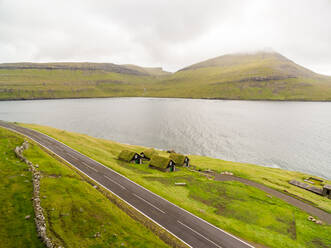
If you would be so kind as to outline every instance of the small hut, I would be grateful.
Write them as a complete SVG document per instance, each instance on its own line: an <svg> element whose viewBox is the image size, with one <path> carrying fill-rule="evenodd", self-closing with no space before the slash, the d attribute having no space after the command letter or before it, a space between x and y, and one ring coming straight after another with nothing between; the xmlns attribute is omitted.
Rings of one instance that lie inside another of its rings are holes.
<svg viewBox="0 0 331 248"><path fill-rule="evenodd" d="M169 158L160 156L158 155L153 155L150 161L149 167L155 168L164 172L169 171L171 172L175 171L175 162Z"/></svg>
<svg viewBox="0 0 331 248"><path fill-rule="evenodd" d="M133 151L127 150L123 150L119 155L119 160L121 160L127 162L139 164L141 164L141 156L137 153Z"/></svg>
<svg viewBox="0 0 331 248"><path fill-rule="evenodd" d="M189 165L189 158L187 156L180 154L175 153L171 153L169 157L170 159L174 161L177 166L183 166L188 167Z"/></svg>
<svg viewBox="0 0 331 248"><path fill-rule="evenodd" d="M325 196L327 196L330 200L331 198L331 185L325 185L323 188L322 195Z"/></svg>
<svg viewBox="0 0 331 248"><path fill-rule="evenodd" d="M157 151L155 149L151 148L152 149L148 149L140 153L140 156L145 160L149 160L151 159L153 155L158 155Z"/></svg>

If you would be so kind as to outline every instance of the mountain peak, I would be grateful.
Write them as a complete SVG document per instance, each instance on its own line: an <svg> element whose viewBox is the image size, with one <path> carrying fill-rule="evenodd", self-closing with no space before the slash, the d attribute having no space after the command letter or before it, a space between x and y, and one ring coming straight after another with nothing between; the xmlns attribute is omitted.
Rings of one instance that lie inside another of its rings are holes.
<svg viewBox="0 0 331 248"><path fill-rule="evenodd" d="M289 59L288 59L282 55L274 51L259 51L255 52L239 53L227 54L216 57L191 65L180 70L179 71L195 69L207 67L220 67L231 66L239 64L244 64L251 63L255 61L261 61L273 59L273 60L290 61Z"/></svg>
<svg viewBox="0 0 331 248"><path fill-rule="evenodd" d="M234 73L237 71L239 73L252 73L257 72L265 74L280 74L285 75L289 77L312 77L321 76L295 63L289 59L277 52L268 50L268 51L263 50L261 51L246 53L240 53L228 54L209 59L192 65L184 68L178 71L198 70L206 68L214 68L213 71L230 71Z"/></svg>

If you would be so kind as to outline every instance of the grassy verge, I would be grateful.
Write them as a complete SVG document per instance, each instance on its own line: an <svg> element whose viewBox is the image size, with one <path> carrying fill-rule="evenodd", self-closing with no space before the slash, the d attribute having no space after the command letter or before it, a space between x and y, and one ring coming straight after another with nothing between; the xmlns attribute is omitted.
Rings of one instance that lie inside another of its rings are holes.
<svg viewBox="0 0 331 248"><path fill-rule="evenodd" d="M44 247L40 240L38 239L34 221L34 213L31 198L33 194L33 188L31 178L31 174L28 170L28 166L16 158L14 151L15 147L22 144L23 139L14 134L8 132L0 128L0 212L0 246L4 248L15 247ZM28 220L24 217L29 215L31 216Z"/></svg>
<svg viewBox="0 0 331 248"><path fill-rule="evenodd" d="M72 133L52 128L33 125L24 125L43 132L63 142L77 150L115 170L172 202L203 218L217 226L254 243L272 247L328 247L331 242L330 234L331 226L325 225L317 225L307 220L308 214L274 197L270 198L267 194L257 189L242 184L238 182L217 182L183 168L175 173L163 173L159 171L150 169L147 164L139 165L125 163L117 160L117 156L122 149L131 149L142 152L143 147L125 145L110 141L95 138L80 134ZM217 171L224 170L231 171L238 175L267 185L281 190L285 189L289 192L299 196L330 212L331 206L330 200L287 184L287 180L296 177L308 177L305 174L247 164L229 162L200 156L191 156L192 164L200 168L210 168ZM187 182L187 187L178 187L173 184L177 182Z"/></svg>
<svg viewBox="0 0 331 248"><path fill-rule="evenodd" d="M198 168L205 169L211 169L218 172L223 171L228 171L232 172L236 175L265 185L275 189L295 196L300 199L326 211L326 212L331 213L331 201L325 197L322 197L318 195L289 184L288 181L292 179L297 179L302 180L311 176L307 174L299 172L285 170L277 168L271 168L250 164L233 162L216 159L200 156L191 156L192 163L196 165ZM322 179L328 183L326 184L331 184L330 180ZM314 176L316 178L320 178L315 176Z"/></svg>
<svg viewBox="0 0 331 248"><path fill-rule="evenodd" d="M84 179L72 170L46 153L35 144L23 153L32 162L39 165L39 169L42 175L40 189L41 201L47 223L49 235L56 244L66 247L169 247L154 234L141 224L131 218ZM5 161L9 158L14 158L11 163L13 168L4 165L9 173L13 173L12 180L20 180L22 185L12 184L11 188L15 189L15 194L8 195L8 186L1 188L7 190L1 193L1 201L9 204L1 205L5 213L13 213L8 217L0 216L0 228L6 232L1 232L1 241L9 242L6 247L43 247L38 240L33 219L33 213L31 198L32 194L32 184L30 179L28 183L24 182L26 178L19 175L18 169L27 169L25 165L19 162L14 156L13 150L16 145L20 145L24 141L19 136L0 128L1 141L2 141L0 149L5 149L6 156L1 156ZM24 216L30 214L32 218L25 221ZM11 145L5 145L11 141ZM14 212L13 207L17 208ZM25 175L29 173L24 171Z"/></svg>

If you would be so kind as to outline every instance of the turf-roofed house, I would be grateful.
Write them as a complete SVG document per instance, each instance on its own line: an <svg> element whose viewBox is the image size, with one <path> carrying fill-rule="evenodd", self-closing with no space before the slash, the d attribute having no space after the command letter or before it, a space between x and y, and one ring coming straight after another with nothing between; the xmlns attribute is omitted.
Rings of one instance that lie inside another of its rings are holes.
<svg viewBox="0 0 331 248"><path fill-rule="evenodd" d="M140 153L141 157L145 160L149 160L148 161L152 158L153 155L158 155L157 151L155 149L151 148L151 149L144 150L144 151Z"/></svg>
<svg viewBox="0 0 331 248"><path fill-rule="evenodd" d="M322 195L325 196L327 196L330 200L331 198L331 185L325 185L323 188Z"/></svg>
<svg viewBox="0 0 331 248"><path fill-rule="evenodd" d="M175 162L172 160L170 158L157 155L153 155L150 161L149 167L154 168L164 172L174 172L175 170Z"/></svg>
<svg viewBox="0 0 331 248"><path fill-rule="evenodd" d="M187 156L180 154L175 153L171 153L169 157L169 158L175 162L176 166L180 166L189 167L189 158Z"/></svg>
<svg viewBox="0 0 331 248"><path fill-rule="evenodd" d="M141 156L137 153L133 151L127 150L123 150L119 155L119 160L120 160L131 163L140 164L142 163Z"/></svg>

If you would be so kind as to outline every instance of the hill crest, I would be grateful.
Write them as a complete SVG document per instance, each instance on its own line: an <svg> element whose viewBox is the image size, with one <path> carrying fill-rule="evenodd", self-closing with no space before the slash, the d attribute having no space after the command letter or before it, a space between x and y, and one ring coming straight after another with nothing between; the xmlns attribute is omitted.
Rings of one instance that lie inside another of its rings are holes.
<svg viewBox="0 0 331 248"><path fill-rule="evenodd" d="M312 77L323 76L297 64L291 60L280 54L276 52L268 52L260 51L262 52L248 53L242 53L228 54L205 60L201 62L196 63L182 69L178 70L178 72L182 71L213 67L227 68L232 67L241 67L246 66L251 68L264 67L268 67L276 73L285 74L290 77Z"/></svg>

